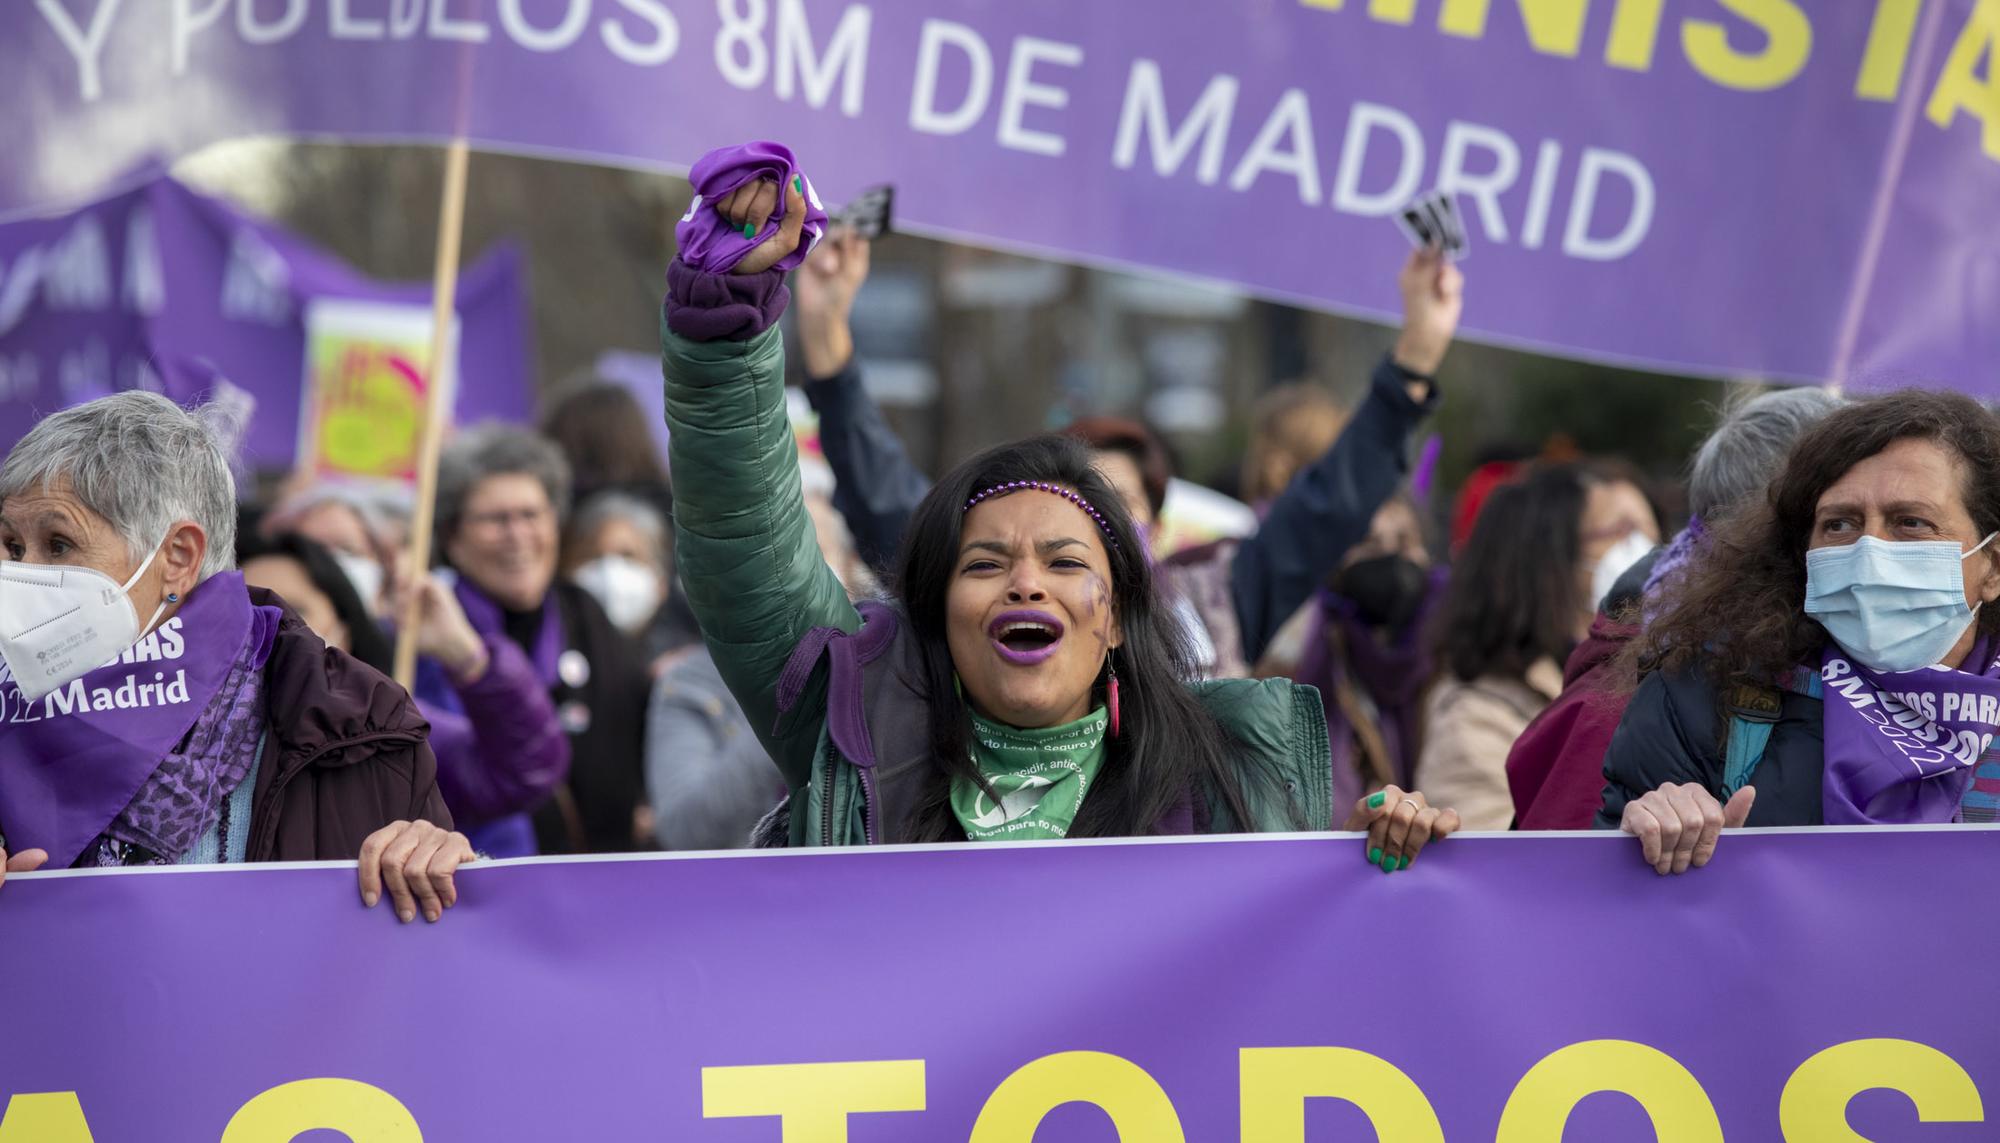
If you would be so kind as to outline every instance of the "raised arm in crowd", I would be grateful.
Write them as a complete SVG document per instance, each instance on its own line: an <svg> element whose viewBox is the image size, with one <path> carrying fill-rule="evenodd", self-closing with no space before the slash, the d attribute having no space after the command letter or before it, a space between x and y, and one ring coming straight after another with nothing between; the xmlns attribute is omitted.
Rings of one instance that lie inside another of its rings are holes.
<svg viewBox="0 0 2000 1143"><path fill-rule="evenodd" d="M670 269L662 333L680 571L719 670L786 779L790 803L767 827L770 839L796 845L1325 829L1339 821L1370 830L1370 859L1391 872L1456 826L1456 815L1396 788L1381 791L1342 814L1331 803L1325 720L1314 693L1282 679L1199 682L1177 620L1163 602L1133 517L1078 441L1047 436L989 450L948 472L913 509L892 602L856 607L820 555L799 489L796 453L784 410L782 343L773 325L789 299L782 274L803 258L811 198L783 148L758 144L711 154L693 173L706 210L681 223L681 257Z"/></svg>
<svg viewBox="0 0 2000 1143"><path fill-rule="evenodd" d="M1406 319L1394 350L1376 369L1365 400L1330 449L1291 478L1263 509L1264 523L1254 535L1220 549L1216 570L1177 564L1171 574L1185 597L1209 595L1200 581L1212 574L1227 583L1228 608L1201 610L1210 675L1229 677L1247 675L1286 621L1339 569L1344 559L1368 534L1376 515L1410 473L1410 439L1437 402L1436 376L1462 313L1462 275L1432 251L1415 252L1399 277ZM796 276L797 326L807 380L804 391L820 416L821 443L837 477L836 504L847 517L865 558L881 567L894 557L908 521L930 485L865 391L847 319L869 268L869 243L855 236L835 233L807 258ZM1128 455L1166 454L1126 434L1106 435L1085 424L1075 434L1093 446L1135 518L1151 529L1164 493L1165 472L1147 480L1144 464L1119 463Z"/></svg>

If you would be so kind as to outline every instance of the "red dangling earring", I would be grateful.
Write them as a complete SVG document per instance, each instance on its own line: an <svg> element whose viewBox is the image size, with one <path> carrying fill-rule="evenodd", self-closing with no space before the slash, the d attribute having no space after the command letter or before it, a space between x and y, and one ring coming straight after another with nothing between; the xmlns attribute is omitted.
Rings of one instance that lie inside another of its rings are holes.
<svg viewBox="0 0 2000 1143"><path fill-rule="evenodd" d="M1119 684L1114 668L1107 665L1109 676L1107 691L1107 702L1111 733L1114 738L1121 737L1120 703Z"/></svg>

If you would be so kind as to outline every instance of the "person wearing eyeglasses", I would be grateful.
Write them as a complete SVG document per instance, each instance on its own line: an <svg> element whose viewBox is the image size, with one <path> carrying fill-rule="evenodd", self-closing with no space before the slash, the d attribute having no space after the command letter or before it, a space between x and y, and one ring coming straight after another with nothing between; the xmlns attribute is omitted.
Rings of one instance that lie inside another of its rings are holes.
<svg viewBox="0 0 2000 1143"><path fill-rule="evenodd" d="M636 644L615 625L591 593L557 577L561 528L570 503L571 474L561 452L545 438L522 428L494 424L474 426L456 435L440 459L436 508L438 549L455 575L454 592L468 619L481 636L503 638L522 650L551 697L571 751L568 781L533 815L535 839L540 853L613 852L643 848L643 741L650 680Z"/></svg>

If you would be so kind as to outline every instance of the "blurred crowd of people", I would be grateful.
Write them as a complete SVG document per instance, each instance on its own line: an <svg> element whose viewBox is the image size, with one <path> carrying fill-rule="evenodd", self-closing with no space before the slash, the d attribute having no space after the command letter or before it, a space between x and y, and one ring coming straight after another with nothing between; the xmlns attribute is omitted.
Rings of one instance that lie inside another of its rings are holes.
<svg viewBox="0 0 2000 1143"><path fill-rule="evenodd" d="M924 474L870 397L848 318L869 273L869 241L817 219L776 147L695 172L751 170L686 219L662 320L670 459L625 387L588 379L553 394L538 426L475 424L449 438L437 476L434 568L410 567L408 494L299 476L270 504L238 504L229 461L199 415L143 392L118 394L48 416L0 463L0 651L14 695L0 713L0 832L10 869L360 856L363 897L434 919L454 898L450 872L468 858L789 845L1346 828L1368 831L1367 859L1393 873L1453 830L1624 828L1663 874L1707 863L1724 826L2000 818L2000 766L1985 759L2000 713L2000 556L2000 421L1967 398L1914 391L1850 403L1820 390L1774 391L1724 408L1687 470L1685 519L1667 517L1644 476L1615 457L1530 457L1487 464L1449 498L1418 449L1463 303L1462 274L1433 250L1402 267L1403 329L1351 410L1310 385L1273 391L1258 410L1239 485L1257 528L1176 551L1158 543L1175 453L1143 422L1103 415ZM185 655L184 690L135 709L99 678ZM780 315L789 307L818 447L801 459L787 404ZM389 680L399 623L412 623L419 664L408 691ZM734 249L686 232L691 225L747 235Z"/></svg>

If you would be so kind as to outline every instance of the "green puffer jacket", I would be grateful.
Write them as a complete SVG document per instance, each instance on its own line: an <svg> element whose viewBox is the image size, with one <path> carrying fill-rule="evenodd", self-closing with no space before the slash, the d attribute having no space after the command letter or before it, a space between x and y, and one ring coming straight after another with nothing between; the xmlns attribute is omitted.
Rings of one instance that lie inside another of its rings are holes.
<svg viewBox="0 0 2000 1143"><path fill-rule="evenodd" d="M867 725L858 738L878 755L858 766L838 745L830 716L828 655L790 681L782 712L779 685L794 651L819 627L859 633L863 619L822 557L803 500L796 452L783 392L784 361L780 331L774 327L746 341L692 341L672 333L662 322L663 360L679 575L720 672L791 789L791 845L906 841L915 788L929 762L926 735L911 710L922 701L902 682L917 650L905 627L845 699ZM1312 688L1270 679L1217 681L1192 684L1237 747L1250 823L1236 823L1216 796L1191 816L1211 833L1331 829L1329 745L1321 700Z"/></svg>

